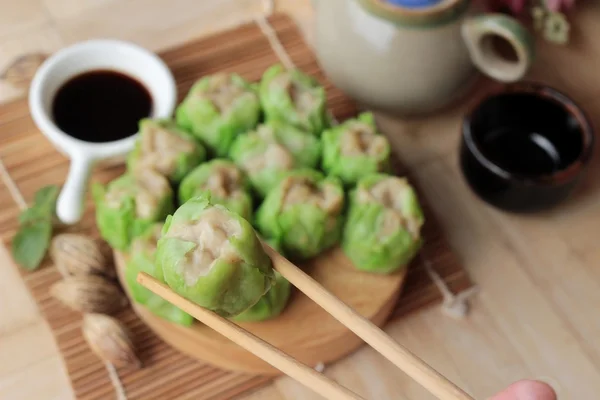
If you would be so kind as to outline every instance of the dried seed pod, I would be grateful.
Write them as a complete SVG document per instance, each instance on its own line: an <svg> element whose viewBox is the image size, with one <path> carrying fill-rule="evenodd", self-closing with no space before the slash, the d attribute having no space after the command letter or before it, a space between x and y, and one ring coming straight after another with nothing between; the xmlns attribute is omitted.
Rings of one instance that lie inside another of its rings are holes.
<svg viewBox="0 0 600 400"><path fill-rule="evenodd" d="M124 326L117 320L111 317L101 314L92 313L84 315L82 329L84 337L93 351L102 359L109 362L118 367L127 366L141 367L141 363L136 354L132 341L128 332Z"/></svg>
<svg viewBox="0 0 600 400"><path fill-rule="evenodd" d="M111 278L115 278L115 272L110 249L88 236L70 233L58 234L53 238L50 250L50 254L59 271L65 278L73 276L92 275L101 275Z"/></svg>
<svg viewBox="0 0 600 400"><path fill-rule="evenodd" d="M70 277L56 283L50 288L50 294L67 306L74 310L84 312L93 312L110 314L124 307L128 302L124 294L116 284L100 276L91 275Z"/></svg>

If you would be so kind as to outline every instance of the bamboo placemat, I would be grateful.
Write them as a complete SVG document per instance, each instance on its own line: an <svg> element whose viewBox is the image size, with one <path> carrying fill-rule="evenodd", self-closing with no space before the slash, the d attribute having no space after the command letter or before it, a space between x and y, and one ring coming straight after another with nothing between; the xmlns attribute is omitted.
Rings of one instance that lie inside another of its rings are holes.
<svg viewBox="0 0 600 400"><path fill-rule="evenodd" d="M274 15L222 33L188 43L160 54L176 76L180 98L184 96L193 82L201 76L219 71L236 72L253 81L258 80L265 69L275 63L293 64L304 71L317 77L327 88L329 107L336 118L342 120L355 114L357 110L353 102L327 81L293 21L286 15ZM134 371L119 369L117 373L128 399L228 399L266 384L271 378L247 375L220 370L187 357L162 342L128 308L117 315L132 331L145 368ZM0 234L5 244L9 246L16 229L19 210L32 199L35 191L44 184L62 184L67 173L68 163L37 130L29 116L26 99L0 106L0 173L3 177L0 189ZM48 287L60 278L58 271L47 260L42 268L32 273L23 273L23 277L53 332L78 399L112 399L116 393L107 368L90 350L80 332L81 315L66 309L49 296ZM471 287L471 282L449 246L427 203L423 201L427 221L423 231L425 244L420 257L411 264L402 295L393 314L395 318L442 299L444 289L456 293ZM97 236L91 202L89 198L84 218L73 230ZM107 182L123 171L122 167L94 172L93 180Z"/></svg>

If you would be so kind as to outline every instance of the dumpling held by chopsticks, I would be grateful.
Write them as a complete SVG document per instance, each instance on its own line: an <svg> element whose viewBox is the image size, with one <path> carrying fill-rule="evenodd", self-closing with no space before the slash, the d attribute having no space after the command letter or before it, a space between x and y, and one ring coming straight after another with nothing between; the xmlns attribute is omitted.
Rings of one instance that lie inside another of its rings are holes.
<svg viewBox="0 0 600 400"><path fill-rule="evenodd" d="M253 306L247 310L231 319L240 322L255 322L262 321L274 318L281 314L288 302L291 291L291 284L280 274L275 270L275 280L269 291Z"/></svg>
<svg viewBox="0 0 600 400"><path fill-rule="evenodd" d="M202 307L212 310L225 317L236 316L256 304L270 288L274 278L271 260L264 250L260 241L250 223L235 213L220 205L213 205L205 195L191 199L178 208L174 214L168 217L157 245L156 262L157 274L164 277L165 282L177 293Z"/></svg>

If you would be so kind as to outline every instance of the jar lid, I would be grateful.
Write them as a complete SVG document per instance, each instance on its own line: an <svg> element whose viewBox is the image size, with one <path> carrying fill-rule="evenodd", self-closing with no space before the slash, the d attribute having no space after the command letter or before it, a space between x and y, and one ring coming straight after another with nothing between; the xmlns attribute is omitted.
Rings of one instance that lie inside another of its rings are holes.
<svg viewBox="0 0 600 400"><path fill-rule="evenodd" d="M391 5L394 5L399 7L408 8L424 8L433 6L441 2L443 0L384 0Z"/></svg>

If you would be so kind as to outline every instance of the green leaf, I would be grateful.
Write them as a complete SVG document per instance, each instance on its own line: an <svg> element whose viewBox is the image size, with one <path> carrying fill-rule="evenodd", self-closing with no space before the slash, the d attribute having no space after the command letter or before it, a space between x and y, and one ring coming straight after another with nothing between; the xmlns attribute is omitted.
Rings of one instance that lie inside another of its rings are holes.
<svg viewBox="0 0 600 400"><path fill-rule="evenodd" d="M43 187L36 192L34 196L34 204L26 210L22 211L19 217L19 221L20 225L26 224L32 222L43 219L48 220L52 220L54 216L56 203L59 192L59 187L56 185L50 185Z"/></svg>
<svg viewBox="0 0 600 400"><path fill-rule="evenodd" d="M12 241L12 255L16 262L24 268L30 270L34 270L38 268L45 255L50 242L52 231L52 224L50 220L46 219L42 219L22 225Z"/></svg>
<svg viewBox="0 0 600 400"><path fill-rule="evenodd" d="M43 187L36 192L34 198L34 206L53 213L55 208L56 203L59 193L59 187L56 185L49 185L44 187Z"/></svg>
<svg viewBox="0 0 600 400"><path fill-rule="evenodd" d="M38 207L34 206L21 212L19 216L19 224L24 225L35 222L41 220L51 220L53 215L49 215L45 209Z"/></svg>
<svg viewBox="0 0 600 400"><path fill-rule="evenodd" d="M49 185L39 189L34 196L34 204L29 208L21 212L18 218L20 227L12 242L12 254L15 261L24 268L30 270L34 270L38 268L46 253L52 236L52 223L55 212L56 203L60 188L56 185Z"/></svg>

